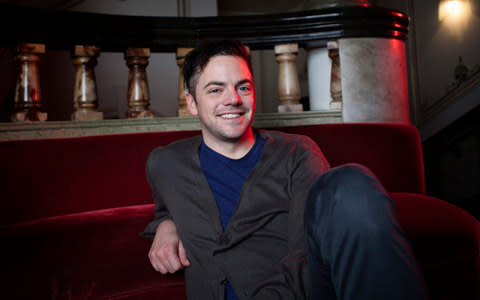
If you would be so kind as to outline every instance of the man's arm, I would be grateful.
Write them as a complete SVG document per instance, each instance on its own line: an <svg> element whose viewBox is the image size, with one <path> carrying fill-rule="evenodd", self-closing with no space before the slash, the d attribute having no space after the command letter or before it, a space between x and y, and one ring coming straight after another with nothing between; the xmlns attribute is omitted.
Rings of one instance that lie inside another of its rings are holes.
<svg viewBox="0 0 480 300"><path fill-rule="evenodd" d="M152 195L155 202L155 219L147 225L147 227L141 235L154 238L148 254L151 263L154 269L164 274L169 273L173 273L190 265L182 242L177 233L176 226L172 219L164 202L162 195L159 190L158 184L163 182L162 175L158 173L158 168L161 164L162 158L162 152L161 148L156 148L149 156L146 167L146 176L152 190Z"/></svg>
<svg viewBox="0 0 480 300"><path fill-rule="evenodd" d="M167 219L161 222L158 226L148 256L154 269L162 273L162 274L173 273L191 265L188 259L182 242L179 238L176 231L176 226L172 220Z"/></svg>
<svg viewBox="0 0 480 300"><path fill-rule="evenodd" d="M164 179L160 171L159 166L162 166L161 162L164 160L162 153L162 148L157 148L151 152L148 158L146 166L146 174L147 180L151 188L152 192L152 197L155 203L154 214L154 220L151 221L140 235L144 237L154 238L160 223L168 219L170 220L172 219L169 213L161 193L162 187L158 184L164 184Z"/></svg>

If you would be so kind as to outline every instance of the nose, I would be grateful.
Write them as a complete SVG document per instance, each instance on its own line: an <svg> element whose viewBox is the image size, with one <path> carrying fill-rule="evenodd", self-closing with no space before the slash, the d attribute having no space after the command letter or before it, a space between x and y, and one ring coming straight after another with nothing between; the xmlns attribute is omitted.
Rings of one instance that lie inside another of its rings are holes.
<svg viewBox="0 0 480 300"><path fill-rule="evenodd" d="M227 92L225 96L224 103L222 103L226 106L230 105L235 106L241 105L242 103L241 97L240 96L235 89L230 90L228 94Z"/></svg>

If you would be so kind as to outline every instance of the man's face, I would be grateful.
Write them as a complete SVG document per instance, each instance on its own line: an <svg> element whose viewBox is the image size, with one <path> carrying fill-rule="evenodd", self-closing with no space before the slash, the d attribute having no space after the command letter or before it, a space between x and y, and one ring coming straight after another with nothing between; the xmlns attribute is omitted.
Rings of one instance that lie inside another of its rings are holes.
<svg viewBox="0 0 480 300"><path fill-rule="evenodd" d="M252 75L245 60L237 56L218 55L211 58L199 76L195 90L196 99L190 94L186 94L186 99L189 110L194 115L198 115L201 122L203 138L207 144L229 141L234 142L239 140L251 131L251 123L253 119L256 98Z"/></svg>

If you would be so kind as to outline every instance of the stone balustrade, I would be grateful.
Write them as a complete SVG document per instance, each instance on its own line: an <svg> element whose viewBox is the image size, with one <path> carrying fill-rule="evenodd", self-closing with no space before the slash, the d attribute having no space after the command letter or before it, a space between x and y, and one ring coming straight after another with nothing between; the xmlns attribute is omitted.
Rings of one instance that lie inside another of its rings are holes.
<svg viewBox="0 0 480 300"><path fill-rule="evenodd" d="M86 46L78 45L74 47L73 56L73 63L75 66L75 82L73 100L74 112L72 115L72 120L103 120L103 113L96 111L98 105L97 84L94 69L97 63L97 58L100 54L100 48L93 46Z"/></svg>
<svg viewBox="0 0 480 300"><path fill-rule="evenodd" d="M184 81L183 72L183 65L186 55L194 48L178 48L176 54L177 64L179 68L178 92L178 104L179 102L178 116L187 116L191 115L187 107L185 96L186 92L186 89Z"/></svg>
<svg viewBox="0 0 480 300"><path fill-rule="evenodd" d="M41 44L27 43L20 43L15 48L15 55L14 59L17 66L17 73L14 102L15 106L11 119L14 122L47 121L47 114L41 111L42 107L41 96L38 67L38 62L40 59L40 55L45 54L45 45Z"/></svg>
<svg viewBox="0 0 480 300"><path fill-rule="evenodd" d="M17 62L25 67L19 68L15 104L16 110L12 117L12 121L46 121L46 114L40 110L42 106L36 65L39 55L50 49L65 49L72 51L76 74L73 104L72 120L102 120L102 112L97 111L99 100L96 93L95 66L97 57L104 51L124 53L124 59L129 69L128 88L128 118L153 118L153 112L148 109L150 102L146 69L152 52L175 52L179 72L178 99L178 117L189 116L185 105L185 90L181 71L185 55L202 39L236 38L242 41L252 50L273 49L278 66L278 112L301 112L299 80L295 65L299 48L305 49L309 58L308 68L329 74L324 78L309 71L309 87L327 84L326 96L310 95L310 100L326 102L323 111L342 112L343 122L409 122L406 70L404 42L408 32L408 17L402 13L378 7L360 6L334 7L310 11L274 15L230 17L177 18L122 16L41 10L0 4L0 26L12 26L18 29L16 33L8 32L2 38L1 45L15 47L24 51L16 56ZM39 21L40 16L62 26L61 30ZM322 64L314 63L314 56L321 56ZM35 45L30 52L20 45ZM99 26L106 23L112 26Z"/></svg>
<svg viewBox="0 0 480 300"><path fill-rule="evenodd" d="M98 46L90 46L76 45L73 50L73 56L72 60L75 67L75 82L73 100L73 111L71 119L75 121L82 121L103 120L103 113L96 110L99 103L95 70L97 63L97 58L102 53ZM17 82L21 84L17 87L16 104L22 113L16 111L12 116L12 120L28 122L42 120L46 120L46 116L41 119L41 113L37 111L41 106L40 91L38 81L38 71L34 64L38 61L39 48L45 54L45 45L39 44L21 44L16 48L21 49L27 45L34 48L28 55L24 53L17 55L15 59L21 61L22 66L21 71L17 73ZM146 69L150 55L150 48L127 48L124 57L129 70L127 98L129 109L127 113L127 118L151 118L155 115L147 108L150 104L148 82ZM302 112L304 107L299 103L300 96L300 89L298 75L296 68L296 62L298 50L298 44L293 43L289 44L281 44L274 47L276 59L278 66L278 112ZM178 101L178 117L190 116L185 100L185 89L182 69L185 56L194 48L178 48L176 54L177 64L179 68ZM339 83L338 48L335 56L332 56L331 89L332 103L338 103L331 110L338 110L341 106L341 88ZM20 101L21 95L31 93L24 101ZM27 87L21 86L24 82L32 85ZM29 80L23 80L28 75ZM29 67L24 66L28 63Z"/></svg>
<svg viewBox="0 0 480 300"><path fill-rule="evenodd" d="M128 89L128 104L129 110L127 113L127 118L150 118L154 117L153 112L148 109L150 99L146 69L150 55L150 48L128 48L125 53L125 57L128 68L129 66Z"/></svg>

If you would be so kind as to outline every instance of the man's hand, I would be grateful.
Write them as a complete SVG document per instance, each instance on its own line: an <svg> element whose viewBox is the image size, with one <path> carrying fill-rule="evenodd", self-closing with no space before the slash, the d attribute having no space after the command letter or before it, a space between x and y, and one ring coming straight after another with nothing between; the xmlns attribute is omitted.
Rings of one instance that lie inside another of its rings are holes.
<svg viewBox="0 0 480 300"><path fill-rule="evenodd" d="M154 239L148 255L153 268L163 274L175 272L191 265L187 258L185 250L182 242L179 238L176 232L176 227L172 220L165 220L158 225Z"/></svg>

